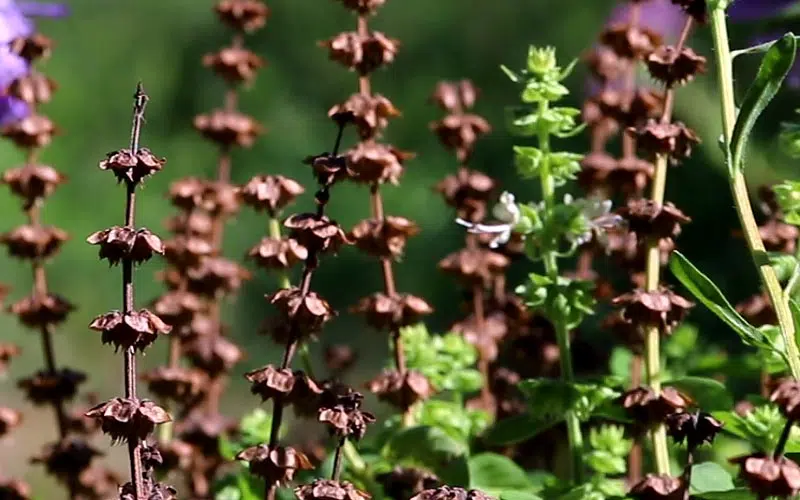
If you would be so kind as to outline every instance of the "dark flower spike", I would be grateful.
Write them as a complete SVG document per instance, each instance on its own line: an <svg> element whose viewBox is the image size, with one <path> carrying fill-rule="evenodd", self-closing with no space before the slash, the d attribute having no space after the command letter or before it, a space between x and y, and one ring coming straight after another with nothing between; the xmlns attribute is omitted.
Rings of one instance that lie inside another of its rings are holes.
<svg viewBox="0 0 800 500"><path fill-rule="evenodd" d="M139 264L150 259L153 254L164 254L165 248L161 239L146 228L135 229L131 227L112 226L113 227L96 232L87 237L87 243L94 245L100 245L99 255L100 259L107 259L110 265L115 265L124 259L130 259L135 263Z"/></svg>
<svg viewBox="0 0 800 500"><path fill-rule="evenodd" d="M0 235L0 243L8 248L9 255L23 259L45 259L54 256L59 250L62 244L70 239L67 232L57 227L27 224L18 227L9 232Z"/></svg>
<svg viewBox="0 0 800 500"><path fill-rule="evenodd" d="M69 438L52 444L46 445L42 452L32 457L31 462L35 464L43 464L49 473L66 482L71 481L89 467L92 460L102 454L81 438Z"/></svg>
<svg viewBox="0 0 800 500"><path fill-rule="evenodd" d="M161 170L166 162L165 158L159 158L145 148L141 148L134 153L129 149L123 149L108 153L106 159L99 163L100 170L108 170L112 172L121 183L125 179L133 183L137 183L149 176Z"/></svg>
<svg viewBox="0 0 800 500"><path fill-rule="evenodd" d="M218 52L206 54L202 60L204 65L211 68L221 77L230 83L235 84L245 82L249 83L254 80L258 69L264 66L265 63L263 59L252 51L239 47L233 47L221 48Z"/></svg>
<svg viewBox="0 0 800 500"><path fill-rule="evenodd" d="M380 132L387 127L390 118L398 117L401 113L392 103L389 99L379 94L369 95L359 93L351 95L344 103L336 105L329 110L328 116L334 118L337 122L341 122L343 117L345 122L354 124L360 137L365 140L377 137Z"/></svg>
<svg viewBox="0 0 800 500"><path fill-rule="evenodd" d="M705 443L711 444L717 433L723 428L723 423L719 421L709 414L704 412L696 412L690 413L682 412L670 415L667 419L667 424L668 434L673 438L676 443L681 443L686 442L688 450L692 452L699 446Z"/></svg>
<svg viewBox="0 0 800 500"><path fill-rule="evenodd" d="M39 148L48 145L51 141L53 136L60 131L51 120L43 115L31 114L22 119L2 128L1 132L3 136L13 141L20 149Z"/></svg>
<svg viewBox="0 0 800 500"><path fill-rule="evenodd" d="M428 489L421 492L411 498L410 500L495 500L495 498L479 490L472 489L468 490L460 487L453 487L445 485L434 489Z"/></svg>
<svg viewBox="0 0 800 500"><path fill-rule="evenodd" d="M12 192L16 195L24 199L26 207L32 206L33 202L38 199L50 196L58 186L62 184L66 181L66 177L50 166L31 164L27 164L23 166L5 171L0 178L0 183L8 185Z"/></svg>
<svg viewBox="0 0 800 500"><path fill-rule="evenodd" d="M367 493L359 490L352 484L346 481L340 481L321 479L317 479L309 484L300 486L294 489L295 496L300 500L370 500L371 496Z"/></svg>
<svg viewBox="0 0 800 500"><path fill-rule="evenodd" d="M740 466L740 476L747 484L750 490L761 498L775 497L782 498L792 497L800 491L800 466L793 461L783 456L775 458L762 453L753 454L734 458L730 462Z"/></svg>
<svg viewBox="0 0 800 500"><path fill-rule="evenodd" d="M319 44L328 49L330 59L337 62L350 69L356 71L361 75L366 75L383 66L390 64L394 59L398 51L399 44L397 40L389 38L380 32L373 32L366 35L362 35L356 32L345 32Z"/></svg>
<svg viewBox="0 0 800 500"><path fill-rule="evenodd" d="M357 305L351 308L351 312L364 314L369 325L379 330L393 330L418 323L420 318L433 312L432 307L422 298L409 294L396 294L391 296L378 292L361 300Z"/></svg>
<svg viewBox="0 0 800 500"><path fill-rule="evenodd" d="M644 478L633 486L629 492L629 496L636 500L683 500L686 486L682 478L664 475L647 474Z"/></svg>
<svg viewBox="0 0 800 500"><path fill-rule="evenodd" d="M160 483L151 481L145 481L145 487L146 491L144 493L146 500L177 500L177 490L171 486ZM132 483L128 482L123 485L120 490L119 500L138 500L134 492L134 487Z"/></svg>
<svg viewBox="0 0 800 500"><path fill-rule="evenodd" d="M49 294L42 296L37 294L19 300L8 307L8 311L12 314L16 315L21 323L31 328L40 328L60 323L64 321L70 312L74 310L74 306L65 299L60 296L53 294Z"/></svg>
<svg viewBox="0 0 800 500"><path fill-rule="evenodd" d="M149 400L115 398L98 405L86 412L86 416L98 420L104 433L109 434L114 442L126 442L130 439L144 440L154 429L156 425L165 423L171 420L170 416L165 410Z"/></svg>
<svg viewBox="0 0 800 500"><path fill-rule="evenodd" d="M217 109L209 114L198 115L194 120L194 127L206 138L217 143L221 147L228 148L235 145L241 147L251 147L254 143L256 138L264 132L263 126L250 116L234 111Z"/></svg>
<svg viewBox="0 0 800 500"><path fill-rule="evenodd" d="M274 218L284 208L294 201L296 197L304 193L305 189L296 181L290 178L279 175L260 175L254 177L239 189L239 194L245 204L258 211L265 210Z"/></svg>
<svg viewBox="0 0 800 500"><path fill-rule="evenodd" d="M39 371L30 377L22 379L18 383L18 387L26 392L27 399L35 405L56 404L70 400L75 396L79 385L86 381L86 374L66 368L54 372L46 371Z"/></svg>
<svg viewBox="0 0 800 500"><path fill-rule="evenodd" d="M328 424L331 433L339 436L360 440L366 432L368 425L375 422L375 417L370 413L361 410L360 406L364 396L360 393L352 391L341 395L328 394L322 393L322 404L319 410L318 421Z"/></svg>
<svg viewBox="0 0 800 500"><path fill-rule="evenodd" d="M261 28L265 25L270 13L269 9L261 0L221 0L215 5L215 10L220 20L235 29L245 32L252 32Z"/></svg>
<svg viewBox="0 0 800 500"><path fill-rule="evenodd" d="M307 259L309 254L306 248L293 239L276 239L267 237L262 239L260 243L251 249L247 256L252 259L261 267L268 269L287 269Z"/></svg>
<svg viewBox="0 0 800 500"><path fill-rule="evenodd" d="M368 389L377 396L379 400L386 401L405 412L416 402L430 398L434 394L435 389L424 375L415 371L407 371L403 373L396 371L385 371L367 384Z"/></svg>
<svg viewBox="0 0 800 500"><path fill-rule="evenodd" d="M693 80L696 75L705 72L706 68L706 58L695 53L691 48L683 47L679 53L674 46L661 46L648 56L647 61L648 69L652 77L670 87L676 84L682 85Z"/></svg>
<svg viewBox="0 0 800 500"><path fill-rule="evenodd" d="M313 466L306 456L301 452L290 447L271 446L264 444L242 450L235 459L249 462L251 473L264 479L268 486L285 484L292 480L297 470L312 470Z"/></svg>
<svg viewBox="0 0 800 500"><path fill-rule="evenodd" d="M97 317L90 323L89 328L102 332L102 343L107 344L113 344L116 350L132 348L142 351L155 341L158 335L171 333L172 327L163 322L158 316L146 309L142 309L138 311L132 311L127 314L115 310Z"/></svg>

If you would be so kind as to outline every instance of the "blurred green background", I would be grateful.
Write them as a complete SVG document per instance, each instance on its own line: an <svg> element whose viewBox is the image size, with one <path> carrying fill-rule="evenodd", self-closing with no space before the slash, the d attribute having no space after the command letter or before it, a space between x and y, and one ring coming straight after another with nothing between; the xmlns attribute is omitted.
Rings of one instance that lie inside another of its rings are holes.
<svg viewBox="0 0 800 500"><path fill-rule="evenodd" d="M56 337L58 362L87 371L91 376L84 389L97 391L102 399L121 393L121 362L86 326L95 315L120 306L120 270L109 268L83 240L93 231L122 222L123 190L97 164L107 151L126 146L129 134L131 94L141 78L150 97L143 143L169 160L164 171L146 182L138 208L138 223L163 233L162 221L174 212L163 194L171 182L186 175L213 176L216 151L191 128L193 115L221 105L224 85L199 63L202 55L228 43L231 33L216 21L210 0L72 0L70 18L39 23L42 31L57 40L57 48L43 69L62 86L45 111L65 130L43 154L43 159L71 177L46 205L45 222L65 228L74 237L47 269L51 288L80 306ZM496 129L478 145L472 165L495 177L521 200L534 199L537 187L516 180L511 154L512 138L502 129L503 106L517 101L516 90L499 69L499 65L522 66L528 44L555 45L564 63L590 48L614 2L610 0L396 0L388 2L371 25L403 42L396 64L374 76L374 90L388 96L404 114L387 129L386 140L419 156L408 164L401 186L384 189L387 212L416 219L423 231L409 243L405 260L397 265L398 289L424 296L437 310L428 323L432 331L441 331L458 317L460 292L451 280L435 271L438 260L462 244L462 233L452 220L454 214L430 188L457 167L456 160L439 146L427 125L442 114L427 101L438 80L470 78L484 91L475 110L489 119ZM356 20L337 3L327 0L269 1L273 13L265 29L248 38L247 44L269 61L252 88L241 98L241 106L270 129L252 149L235 153L233 180L241 183L258 173L281 173L303 182L310 192L296 203L297 211L311 207L312 177L300 159L329 149L335 131L325 112L356 89L356 76L329 61L316 42L353 27ZM737 302L756 290L755 274L741 241L730 236L736 222L717 144L720 128L712 60L709 73L678 93L677 116L698 130L705 141L690 161L670 171L667 196L694 219L679 240L679 247ZM22 401L14 382L42 364L38 334L22 331L13 317L0 315L0 336L25 348L6 380L0 381L0 403L25 410L27 424L0 443L0 467L47 489L41 468L30 468L23 458L54 437L50 410L35 411ZM258 404L239 375L242 371L277 360L281 351L255 333L268 308L262 297L276 286L270 277L259 273L224 310L233 336L249 354L230 382L223 408L237 416ZM351 248L324 260L312 286L341 311L382 286L378 264ZM780 121L792 118L797 94L785 90L768 110L753 142L748 173L752 187L791 176L794 165L776 151L774 137ZM354 382L364 381L385 361L386 338L369 330L359 319L344 313L325 330L323 341L356 345L362 361L351 375ZM238 259L265 233L267 220L245 209L226 229L225 253ZM353 186L335 187L329 210L346 228L369 214L367 190ZM0 281L13 285L12 300L26 294L32 282L28 265L0 256ZM733 334L699 308L691 315L705 344L737 345ZM145 304L163 290L154 276L162 264L154 259L136 273L137 304ZM0 196L1 231L7 230L24 221L17 200L4 191ZM586 74L580 66L568 82L575 91L569 103L580 107ZM8 142L0 144L0 168L16 166L23 158ZM742 46L764 26L733 27L734 46ZM159 365L165 358L165 341L145 356L144 367ZM743 86L751 79L758 61L747 60L737 68ZM692 42L699 53L710 55L707 31L701 30ZM582 153L588 147L586 136L562 145ZM510 281L517 284L527 268L517 263ZM590 340L605 350L609 340L595 334ZM121 447L110 451L111 460L120 460ZM319 342L311 348L316 360L321 349Z"/></svg>

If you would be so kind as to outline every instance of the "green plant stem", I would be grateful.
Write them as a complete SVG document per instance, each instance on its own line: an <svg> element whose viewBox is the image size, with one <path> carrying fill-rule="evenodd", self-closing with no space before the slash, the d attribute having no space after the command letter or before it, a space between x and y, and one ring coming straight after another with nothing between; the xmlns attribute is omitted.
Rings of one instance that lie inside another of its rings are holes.
<svg viewBox="0 0 800 500"><path fill-rule="evenodd" d="M571 479L576 485L582 482L583 458L583 438L579 420L575 411L568 411L565 418L571 459L570 463ZM549 167L549 161L548 157L550 150L549 134L545 131L538 133L539 147L543 154L540 176L543 201L545 205L545 214L553 210L555 201L555 182ZM563 321L553 321L559 348L559 356L562 380L570 384L574 382L569 329ZM552 247L543 252L543 258L546 274L555 283L559 273L556 251ZM548 110L549 102L540 100L539 107L540 115L544 115Z"/></svg>
<svg viewBox="0 0 800 500"><path fill-rule="evenodd" d="M306 342L299 345L299 354L304 370L309 377L314 378L313 364L312 364L309 350ZM281 231L279 217L270 217L269 222L269 236L274 239L281 239L282 236ZM282 289L286 289L291 287L290 279L286 270L282 270L278 272L278 286Z"/></svg>
<svg viewBox="0 0 800 500"><path fill-rule="evenodd" d="M741 226L750 251L764 287L775 311L786 348L790 371L795 379L800 378L800 354L795 337L795 328L788 302L789 297L783 293L775 271L765 258L765 249L753 212L746 183L742 169L729 166L731 188ZM725 149L729 149L736 118L736 112L733 83L732 62L724 10L720 7L711 11L711 23L715 53L722 118Z"/></svg>

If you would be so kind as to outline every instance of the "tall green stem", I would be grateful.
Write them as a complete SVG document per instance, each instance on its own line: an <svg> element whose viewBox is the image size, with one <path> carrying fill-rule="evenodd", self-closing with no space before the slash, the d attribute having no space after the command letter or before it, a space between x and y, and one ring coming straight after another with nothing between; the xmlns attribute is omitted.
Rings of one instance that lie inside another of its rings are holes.
<svg viewBox="0 0 800 500"><path fill-rule="evenodd" d="M308 347L306 343L302 343L299 347L299 353L303 367L307 375L313 378L314 374ZM274 239L281 239L281 234L280 222L278 217L271 217L269 221L269 236ZM291 287L291 285L287 270L283 270L278 272L278 283L280 288L285 289Z"/></svg>
<svg viewBox="0 0 800 500"><path fill-rule="evenodd" d="M579 420L575 411L569 411L566 416L567 429L571 460L570 464L571 478L576 484L582 482L583 459L583 438ZM542 194L545 207L545 213L549 213L553 210L555 201L555 183L549 165L550 144L548 131L543 131L538 134L539 148L543 154L540 175ZM553 321L559 349L559 356L562 380L570 384L574 382L569 329L563 321ZM555 282L558 277L559 271L555 249L549 248L543 252L544 265L547 276ZM540 116L544 116L547 112L549 104L547 101L540 101L539 106Z"/></svg>
<svg viewBox="0 0 800 500"><path fill-rule="evenodd" d="M794 378L800 378L800 353L796 342L794 325L787 297L783 292L774 269L762 257L766 251L755 220L743 171L729 165L730 183L739 219L750 251L770 300L776 313L787 352L790 370ZM726 151L729 147L736 118L736 112L733 83L732 61L726 24L724 8L718 7L711 11L711 22L716 60L717 72L722 115L723 133Z"/></svg>

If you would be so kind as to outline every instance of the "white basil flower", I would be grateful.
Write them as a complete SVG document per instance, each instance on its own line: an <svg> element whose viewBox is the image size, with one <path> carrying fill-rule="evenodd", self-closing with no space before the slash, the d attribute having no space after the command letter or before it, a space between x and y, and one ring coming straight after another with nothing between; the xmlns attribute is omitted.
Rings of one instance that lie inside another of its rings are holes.
<svg viewBox="0 0 800 500"><path fill-rule="evenodd" d="M508 242L514 227L519 223L521 215L519 208L515 202L515 196L508 192L503 192L499 199L499 203L494 206L492 212L493 216L498 220L498 223L492 224L487 224L473 223L460 218L455 219L458 224L468 228L468 232L474 234L497 234L489 243L489 247L493 249Z"/></svg>

